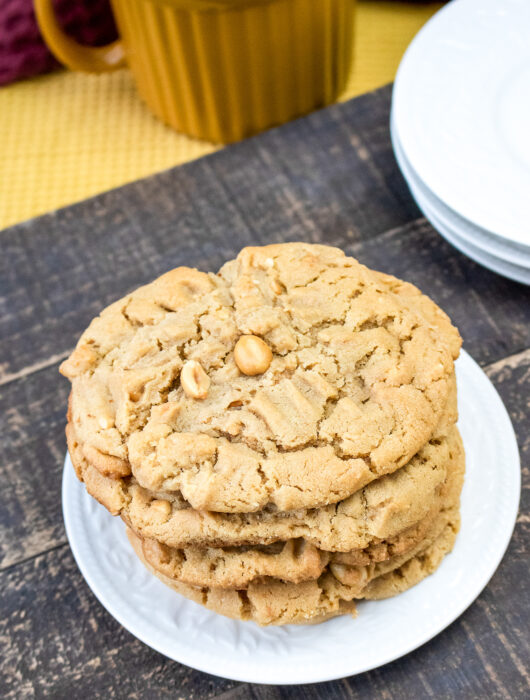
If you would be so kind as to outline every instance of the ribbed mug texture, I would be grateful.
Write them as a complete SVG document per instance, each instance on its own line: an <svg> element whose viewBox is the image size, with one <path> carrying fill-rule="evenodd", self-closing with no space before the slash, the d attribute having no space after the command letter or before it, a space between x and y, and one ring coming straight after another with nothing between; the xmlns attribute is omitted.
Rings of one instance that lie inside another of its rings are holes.
<svg viewBox="0 0 530 700"><path fill-rule="evenodd" d="M351 61L354 0L240 0L220 0L195 3L190 0L111 0L116 20L126 50L127 60L135 77L140 94L151 109L161 120L178 130L195 137L217 142L232 142L330 103L335 99L345 84Z"/></svg>

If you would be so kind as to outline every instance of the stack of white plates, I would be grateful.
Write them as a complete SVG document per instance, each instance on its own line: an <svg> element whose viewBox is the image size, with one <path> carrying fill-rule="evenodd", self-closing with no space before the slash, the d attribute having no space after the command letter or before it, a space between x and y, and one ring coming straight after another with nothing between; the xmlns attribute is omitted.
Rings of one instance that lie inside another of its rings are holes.
<svg viewBox="0 0 530 700"><path fill-rule="evenodd" d="M436 230L463 253L482 265L500 274L530 285L530 0L454 0L433 17L413 40L402 61L395 82L392 101L391 132L396 158L412 193L420 208Z"/></svg>

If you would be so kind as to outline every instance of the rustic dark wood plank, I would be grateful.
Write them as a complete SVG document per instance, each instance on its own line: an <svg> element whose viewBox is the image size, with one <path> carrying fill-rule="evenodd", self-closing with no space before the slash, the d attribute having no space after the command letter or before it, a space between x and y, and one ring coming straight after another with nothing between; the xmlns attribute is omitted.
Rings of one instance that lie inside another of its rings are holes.
<svg viewBox="0 0 530 700"><path fill-rule="evenodd" d="M76 693L92 697L271 698L402 698L417 697L516 698L530 695L527 670L529 613L528 567L530 460L530 290L479 267L446 244L420 216L394 163L387 128L390 92L388 88L343 105L336 106L205 158L0 233L0 474L4 500L0 515L0 636L5 652L0 660L0 697L69 697ZM298 239L338 245L367 264L413 281L437 300L460 327L468 351L486 367L507 405L516 427L523 460L523 499L515 535L502 565L479 600L442 635L402 660L362 676L301 689L243 685L212 678L165 659L133 639L98 604L78 572L65 541L60 502L60 482L65 447L63 428L68 384L56 374L58 365L93 315L118 296L179 263L213 270L245 245Z"/></svg>
<svg viewBox="0 0 530 700"><path fill-rule="evenodd" d="M0 478L3 489L3 501L0 513L0 569L56 546L66 541L62 520L61 501L61 487L62 465L66 448L64 435L65 409L69 389L68 382L58 375L58 364L0 388Z"/></svg>
<svg viewBox="0 0 530 700"><path fill-rule="evenodd" d="M417 276L427 292L436 291L436 283L455 274L455 291L471 295L472 314L460 315L459 321L473 323L479 361L491 361L522 350L530 344L530 296L522 286L507 282L475 265L435 236L429 226L413 240L399 228L420 216L393 159L387 124L390 92L387 88L342 105L337 105L197 161L141 181L0 233L0 379L0 384L56 361L68 352L87 323L106 304L171 267L184 263L213 271L245 245L299 239L323 242L347 248L365 241L372 251L373 265L398 272L407 278ZM374 243L378 234L396 230L394 251ZM516 309L518 330L506 333L509 320L505 313L505 305ZM438 278L420 272L429 265ZM354 250L364 259L362 245Z"/></svg>
<svg viewBox="0 0 530 700"><path fill-rule="evenodd" d="M404 223L417 211L393 163L389 158L367 160L363 141L374 141L374 150L389 153L388 134L380 128L386 123L390 93L388 89L344 105L333 107L210 156L2 232L0 264L0 381L70 349L84 326L103 305L177 264L191 264L206 269L216 269L246 244L299 239L361 240Z"/></svg>
<svg viewBox="0 0 530 700"><path fill-rule="evenodd" d="M12 437L11 453L1 460L10 470L2 473L2 483L8 487L5 502L9 519L1 528L8 561L17 562L22 550L27 557L47 547L53 550L0 572L0 588L3 592L0 604L0 637L9 653L0 663L7 679L0 682L13 698L47 693L55 697L68 697L75 682L78 689L92 690L95 697L142 697L141 689L153 691L148 697L164 697L165 687L184 699L209 696L200 693L216 693L227 686L166 660L133 640L99 605L77 571L65 542L60 509L60 480L64 444L62 434L66 382L57 381L55 366L10 384L7 402L30 407L27 415L19 414L1 433ZM312 686L298 696L296 690L252 688L255 698L337 697L388 697L397 700L411 696L436 697L523 697L529 681L524 665L530 654L528 633L530 590L527 586L530 494L530 350L493 365L487 370L502 396L511 415L519 437L523 467L523 492L520 516L510 548L494 578L476 603L444 633L416 652L384 668L347 681L347 691L343 682ZM35 439L24 445L29 430L35 430ZM234 698L247 697L243 688Z"/></svg>
<svg viewBox="0 0 530 700"><path fill-rule="evenodd" d="M64 546L3 572L0 576L2 588L0 626L2 653L0 672L0 697L12 700L22 700L35 697L108 699L115 698L180 698L206 700L234 686L234 682L213 677L172 662L135 639L110 616L96 600L82 578L68 547Z"/></svg>
<svg viewBox="0 0 530 700"><path fill-rule="evenodd" d="M287 698L303 697L306 700L320 700L325 697L328 700L348 700L352 697L351 690L345 681L305 685L302 690L300 686L286 687L255 685L245 684L224 693L216 698L216 700L277 700Z"/></svg>
<svg viewBox="0 0 530 700"><path fill-rule="evenodd" d="M0 569L65 542L60 499L62 464L66 447L64 437L64 417L69 383L58 375L58 363L0 388L0 434L4 437L0 444L0 477L4 486L4 506L0 515ZM524 469L530 468L530 410L528 406L530 382L529 372L530 358L526 352L508 361L502 361L492 366L492 378L503 395L518 429L519 442ZM445 298L449 306L455 303L455 310L461 308L457 294ZM394 245L392 233L384 237L386 246ZM367 258L372 254L370 248L365 248ZM468 343L473 351L474 338ZM510 363L519 362L515 370ZM428 267L425 274L432 274ZM424 235L420 226L419 235Z"/></svg>
<svg viewBox="0 0 530 700"><path fill-rule="evenodd" d="M522 606L529 603L526 582L527 563L524 552L511 551L490 585L475 604L451 627L431 642L410 655L383 668L343 681L292 688L273 688L246 685L226 693L227 688L236 688L236 684L193 671L166 659L138 642L114 621L95 600L82 579L67 547L63 546L0 574L2 590L0 635L5 647L0 678L1 697L12 698L40 697L69 698L75 692L98 698L180 697L184 699L218 697L234 700L241 698L271 699L314 698L334 699L375 697L408 700L411 696L441 698L523 698L529 685L526 661L530 652L525 622L521 615Z"/></svg>

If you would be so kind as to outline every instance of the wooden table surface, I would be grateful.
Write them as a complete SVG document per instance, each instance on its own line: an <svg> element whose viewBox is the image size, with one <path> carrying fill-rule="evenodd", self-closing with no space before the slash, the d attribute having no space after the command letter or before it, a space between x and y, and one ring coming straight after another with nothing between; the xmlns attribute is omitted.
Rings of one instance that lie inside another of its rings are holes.
<svg viewBox="0 0 530 700"><path fill-rule="evenodd" d="M0 513L0 696L4 698L221 698L225 700L293 698L514 698L530 696L528 668L530 612L528 574L530 419L530 289L501 278L468 260L444 241L419 214L396 167L388 138L389 87L344 104L335 106L215 154L0 233L0 471L3 503ZM91 318L107 303L180 263L214 271L244 245L304 239L336 245L365 263L415 283L437 301L459 326L467 350L484 368L505 401L517 431L523 466L523 496L516 531L503 562L482 595L458 620L431 642L396 662L363 675L325 684L282 688L244 684L212 677L169 660L134 639L102 608L79 573L66 540L61 511L61 472L65 452L64 421L68 384L58 373L58 366Z"/></svg>

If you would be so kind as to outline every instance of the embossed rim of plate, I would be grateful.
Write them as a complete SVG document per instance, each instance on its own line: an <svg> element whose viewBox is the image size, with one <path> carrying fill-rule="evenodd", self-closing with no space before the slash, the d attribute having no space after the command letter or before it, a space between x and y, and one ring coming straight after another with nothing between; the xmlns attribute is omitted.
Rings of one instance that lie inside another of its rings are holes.
<svg viewBox="0 0 530 700"><path fill-rule="evenodd" d="M461 235L460 229L444 216L437 204L436 198L424 186L413 171L404 154L391 118L390 129L394 153L397 162L403 176L419 208L435 229L452 245L465 255L481 265L503 276L523 284L530 285L530 266L524 266L517 264L517 252L505 257L496 254L489 248L482 247L482 241L477 239L472 243L468 236Z"/></svg>
<svg viewBox="0 0 530 700"><path fill-rule="evenodd" d="M530 45L528 38L530 3L525 0L458 0L446 5L424 25L410 44L398 69L393 92L393 108L402 146L412 166L426 186L453 210L476 225L502 238L530 247L529 217L530 153L527 126L530 109L528 91L517 89L519 79L530 71Z"/></svg>
<svg viewBox="0 0 530 700"><path fill-rule="evenodd" d="M373 669L403 656L433 638L458 617L479 595L495 571L508 545L516 519L520 490L520 465L516 439L510 419L500 397L486 375L464 351L457 363L459 394L460 427L466 448L467 461L466 478L462 495L462 526L453 552L447 556L434 574L403 594L387 600L360 603L357 619L343 616L315 626L295 626L260 628L253 623L229 620L179 596L147 572L131 550L121 520L113 517L90 497L76 478L67 454L63 475L63 511L66 531L74 557L86 581L103 606L130 632L146 644L170 658L199 670L240 681L273 684L298 684L332 680Z"/></svg>

